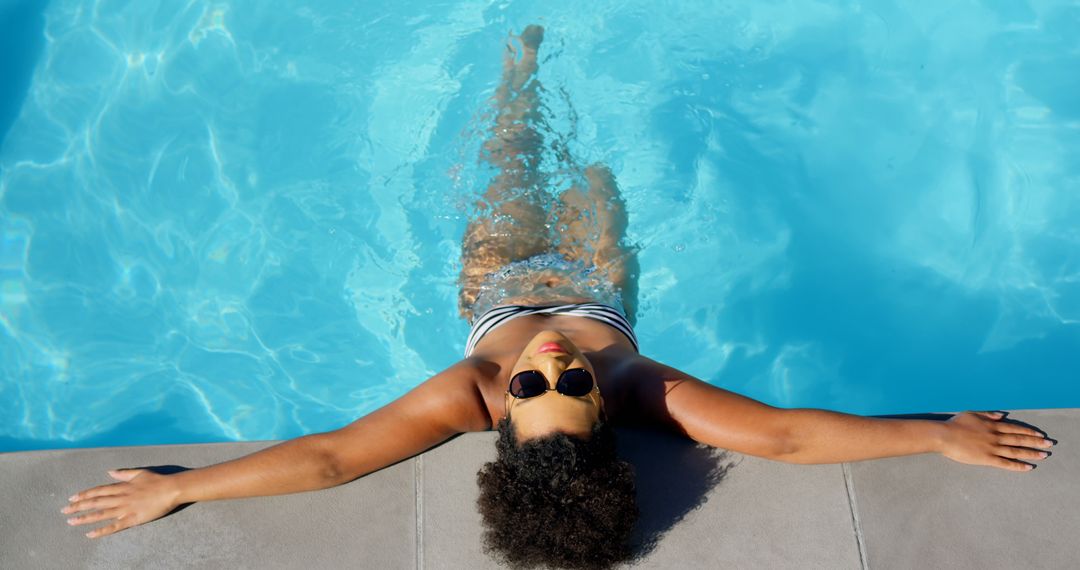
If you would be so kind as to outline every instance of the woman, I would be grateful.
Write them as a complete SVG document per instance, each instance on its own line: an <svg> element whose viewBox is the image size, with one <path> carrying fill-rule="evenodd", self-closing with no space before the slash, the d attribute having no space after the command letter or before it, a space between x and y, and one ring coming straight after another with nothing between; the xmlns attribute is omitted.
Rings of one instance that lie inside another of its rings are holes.
<svg viewBox="0 0 1080 570"><path fill-rule="evenodd" d="M548 207L548 183L537 167L544 144L539 132L541 87L535 76L543 28L529 25L519 37L519 54L507 56L502 84L497 90L495 127L480 156L497 172L483 198L488 214L469 222L463 241L459 310L473 324L464 358L390 404L338 430L300 437L236 460L166 476L142 469L109 472L118 482L81 491L63 511L74 526L107 520L108 524L87 534L96 538L159 518L183 503L310 491L343 484L426 450L462 432L498 430L497 459L481 469L479 506L489 531L484 536L490 550L512 564L544 563L565 567L601 567L630 557L628 538L637 515L632 469L615 456L613 423L648 425L682 434L698 442L746 454L792 463L836 463L937 451L961 463L1024 471L1032 467L1017 460L1038 460L1049 443L1038 430L1002 421L1001 412L962 413L945 422L875 419L812 409L778 409L708 384L640 354L632 326L636 263L633 251L622 246L627 216L611 172L600 164L584 169L582 181L560 194L554 208Z"/></svg>

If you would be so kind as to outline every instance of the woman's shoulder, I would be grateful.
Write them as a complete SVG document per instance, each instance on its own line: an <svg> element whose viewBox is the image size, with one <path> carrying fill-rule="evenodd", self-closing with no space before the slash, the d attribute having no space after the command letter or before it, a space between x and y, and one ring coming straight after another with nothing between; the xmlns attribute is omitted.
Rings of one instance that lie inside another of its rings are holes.
<svg viewBox="0 0 1080 570"><path fill-rule="evenodd" d="M388 407L399 406L401 401L412 400L407 410L404 406L401 411L406 415L423 415L428 422L454 427L457 432L484 431L491 425L487 393L488 389L485 379L490 372L490 367L481 360L474 358L466 358L458 361L420 384Z"/></svg>
<svg viewBox="0 0 1080 570"><path fill-rule="evenodd" d="M474 355L461 360L456 364L463 379L459 381L459 390L469 392L474 401L471 414L475 416L473 423L474 429L469 431L486 431L492 429L502 415L506 386L500 384L500 371L507 365L482 356Z"/></svg>

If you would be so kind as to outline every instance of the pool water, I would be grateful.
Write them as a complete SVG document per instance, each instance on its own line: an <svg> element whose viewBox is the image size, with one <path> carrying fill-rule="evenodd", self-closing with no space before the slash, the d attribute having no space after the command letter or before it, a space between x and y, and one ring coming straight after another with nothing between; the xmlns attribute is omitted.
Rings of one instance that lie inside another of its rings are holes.
<svg viewBox="0 0 1080 570"><path fill-rule="evenodd" d="M476 160L508 33L535 22L547 27L539 72L558 135L580 164L603 162L613 169L628 207L630 240L641 249L637 329L643 353L725 388L780 407L816 407L863 415L1080 406L1080 73L1080 8L1073 2L655 2L333 2L17 1L0 4L0 450L279 439L338 428L390 402L461 357L468 329L456 309L459 242L484 172Z"/></svg>

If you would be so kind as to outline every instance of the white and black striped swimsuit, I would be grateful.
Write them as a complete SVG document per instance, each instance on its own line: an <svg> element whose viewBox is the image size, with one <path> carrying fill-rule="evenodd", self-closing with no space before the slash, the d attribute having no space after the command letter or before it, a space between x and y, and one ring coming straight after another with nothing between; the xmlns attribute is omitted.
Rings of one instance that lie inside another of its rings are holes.
<svg viewBox="0 0 1080 570"><path fill-rule="evenodd" d="M553 314L585 317L600 321L620 331L630 340L635 350L639 352L638 341L630 324L624 315L609 305L593 302L589 303L567 304L552 306L539 306L509 305L492 308L480 316L472 326L465 349L465 357L469 357L478 342L490 331L518 317L536 314Z"/></svg>

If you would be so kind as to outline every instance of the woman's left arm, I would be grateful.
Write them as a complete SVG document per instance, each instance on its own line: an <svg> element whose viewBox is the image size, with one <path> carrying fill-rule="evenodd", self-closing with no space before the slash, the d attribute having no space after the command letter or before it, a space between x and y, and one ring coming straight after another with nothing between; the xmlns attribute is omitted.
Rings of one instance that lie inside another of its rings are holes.
<svg viewBox="0 0 1080 570"><path fill-rule="evenodd" d="M1014 471L1029 471L1031 466L1017 459L1040 460L1043 452L1028 448L1047 448L1052 445L1040 431L1001 421L1005 416L997 412L967 412L955 415L947 421L871 418L817 409L785 409L784 420L791 435L790 452L777 459L790 463L809 464L837 463L936 452L960 463L991 466Z"/></svg>
<svg viewBox="0 0 1080 570"><path fill-rule="evenodd" d="M809 408L786 409L774 407L706 383L670 366L639 355L624 362L619 374L631 382L631 409L648 423L670 427L698 442L746 454L788 463L811 464L837 463L936 452L961 463L990 466L1017 471L1030 470L1020 459L1040 460L1040 452L1029 448L1049 448L1041 431L1001 421L1004 415L988 412L965 412L945 421L873 418Z"/></svg>

